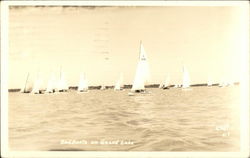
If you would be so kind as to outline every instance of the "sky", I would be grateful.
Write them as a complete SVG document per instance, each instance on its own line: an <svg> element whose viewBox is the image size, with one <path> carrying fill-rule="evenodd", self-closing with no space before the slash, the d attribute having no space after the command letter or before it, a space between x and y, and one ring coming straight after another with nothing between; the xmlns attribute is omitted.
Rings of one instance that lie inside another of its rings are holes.
<svg viewBox="0 0 250 158"><path fill-rule="evenodd" d="M147 54L150 71L150 84L161 83L169 76L171 84L182 83L182 65L186 66L189 72L191 80L191 84L202 83L206 83L209 77L214 82L225 80L239 81L242 48L241 50L241 44L244 34L241 28L244 23L241 17L243 13L239 7L233 6L175 6L153 7L69 7L53 6L55 7L36 7L11 7L9 15L9 88L19 88L23 87L27 74L30 74L30 80L34 80L39 72L40 76L46 84L53 71L59 77L60 68L62 68L69 86L77 86L80 78L80 73L85 73L90 85L114 85L119 78L120 73L123 73L124 80L124 84L132 84L135 76L136 67L138 62L140 42L141 40Z"/></svg>

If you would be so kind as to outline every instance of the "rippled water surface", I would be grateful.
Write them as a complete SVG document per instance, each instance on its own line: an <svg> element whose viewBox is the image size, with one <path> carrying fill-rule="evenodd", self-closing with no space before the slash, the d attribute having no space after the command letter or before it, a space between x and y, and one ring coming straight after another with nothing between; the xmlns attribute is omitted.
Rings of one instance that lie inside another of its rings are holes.
<svg viewBox="0 0 250 158"><path fill-rule="evenodd" d="M184 91L180 89L163 90L154 88L148 90L153 93L147 94L140 94L133 96L128 96L129 89L122 91L104 90L106 91L95 90L91 90L87 93L78 94L75 90L67 93L34 95L18 93L9 93L9 132L10 150L76 150L84 151L88 150L95 151L180 151L239 151L240 138L239 123L239 90L239 86L232 86L223 88L215 87L195 87L188 91Z"/></svg>

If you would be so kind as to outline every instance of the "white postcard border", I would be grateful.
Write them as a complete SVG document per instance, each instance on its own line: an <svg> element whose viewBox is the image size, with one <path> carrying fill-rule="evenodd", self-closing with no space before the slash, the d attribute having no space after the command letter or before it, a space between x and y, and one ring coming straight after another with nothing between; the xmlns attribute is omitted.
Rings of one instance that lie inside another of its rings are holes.
<svg viewBox="0 0 250 158"><path fill-rule="evenodd" d="M246 1L175 1L107 1L2 1L1 4L1 145L2 157L64 157L139 157L179 157L228 157L226 158L235 157L249 157L249 35L249 3ZM240 152L107 152L73 151L62 151L64 152L50 151L39 152L33 151L10 151L8 148L8 41L8 12L9 6L20 6L18 5L31 6L38 5L59 6L63 5L78 6L238 6L245 10L246 16L241 18L246 19L246 25L241 28L246 31L246 35L242 44L244 54L241 54L242 65L241 66L241 113L240 118L241 122L241 148Z"/></svg>

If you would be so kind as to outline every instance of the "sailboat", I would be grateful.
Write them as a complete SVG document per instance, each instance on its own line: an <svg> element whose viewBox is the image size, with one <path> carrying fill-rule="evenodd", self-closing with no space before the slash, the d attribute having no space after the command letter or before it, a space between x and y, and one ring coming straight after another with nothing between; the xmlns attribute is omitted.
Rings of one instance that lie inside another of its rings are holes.
<svg viewBox="0 0 250 158"><path fill-rule="evenodd" d="M222 78L219 84L219 87L224 87L228 86L228 83L223 79Z"/></svg>
<svg viewBox="0 0 250 158"><path fill-rule="evenodd" d="M220 87L224 87L226 85L222 82L220 82L218 86Z"/></svg>
<svg viewBox="0 0 250 158"><path fill-rule="evenodd" d="M179 86L180 85L176 84L175 83L174 88L178 88Z"/></svg>
<svg viewBox="0 0 250 158"><path fill-rule="evenodd" d="M116 91L123 90L122 84L123 82L123 75L121 72L119 80L116 82L114 89Z"/></svg>
<svg viewBox="0 0 250 158"><path fill-rule="evenodd" d="M53 88L52 85L53 87L53 82L51 78L48 82L48 83L45 93L53 93Z"/></svg>
<svg viewBox="0 0 250 158"><path fill-rule="evenodd" d="M158 88L161 88L159 89L163 88L163 84L161 83Z"/></svg>
<svg viewBox="0 0 250 158"><path fill-rule="evenodd" d="M105 90L106 88L105 84L104 86L103 84L100 89L101 90Z"/></svg>
<svg viewBox="0 0 250 158"><path fill-rule="evenodd" d="M81 73L80 78L80 79L78 87L78 92L88 92L88 83L86 78L84 74L83 76Z"/></svg>
<svg viewBox="0 0 250 158"><path fill-rule="evenodd" d="M166 79L164 84L163 85L163 89L169 89L170 83L169 85L170 79L169 75Z"/></svg>
<svg viewBox="0 0 250 158"><path fill-rule="evenodd" d="M53 93L57 91L58 91L57 88L56 79L55 78L55 74L53 73L52 72L51 77L48 81L47 87L45 93Z"/></svg>
<svg viewBox="0 0 250 158"><path fill-rule="evenodd" d="M212 83L211 79L208 79L207 86L210 86L208 87L212 86Z"/></svg>
<svg viewBox="0 0 250 158"><path fill-rule="evenodd" d="M29 93L30 91L29 89L28 91L27 85L29 77L29 72L26 77L25 83L24 86L20 91L22 93Z"/></svg>
<svg viewBox="0 0 250 158"><path fill-rule="evenodd" d="M190 79L189 74L187 69L183 64L183 79L182 88L185 89L190 87Z"/></svg>
<svg viewBox="0 0 250 158"><path fill-rule="evenodd" d="M35 80L33 88L31 92L33 94L41 94L42 92L41 88L42 82L42 80L40 78L39 72L36 79L37 80Z"/></svg>
<svg viewBox="0 0 250 158"><path fill-rule="evenodd" d="M234 82L232 81L228 81L228 86L230 86L234 85Z"/></svg>
<svg viewBox="0 0 250 158"><path fill-rule="evenodd" d="M65 79L64 72L63 74L62 69L60 69L60 77L58 85L58 91L60 92L64 92L68 91L68 87Z"/></svg>
<svg viewBox="0 0 250 158"><path fill-rule="evenodd" d="M145 84L149 77L149 69L146 53L143 46L141 42L140 43L139 61L137 67L134 81L132 87L131 91L136 93L140 93L145 92Z"/></svg>

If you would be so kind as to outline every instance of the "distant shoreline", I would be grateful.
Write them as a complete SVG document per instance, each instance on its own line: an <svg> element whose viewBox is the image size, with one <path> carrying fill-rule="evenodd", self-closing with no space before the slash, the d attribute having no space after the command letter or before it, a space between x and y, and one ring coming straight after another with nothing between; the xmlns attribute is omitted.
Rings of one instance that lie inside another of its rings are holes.
<svg viewBox="0 0 250 158"><path fill-rule="evenodd" d="M151 84L149 85L145 85L145 88L159 88L160 84ZM190 85L190 87L194 87L207 86L207 84L205 83L201 83L203 84L196 84ZM88 86L89 90L96 90L94 89L98 90L102 87L100 86L89 86L89 88ZM8 89L8 92L18 92L22 89L15 88L13 89ZM126 89L131 89L132 87L132 85L124 85L123 88ZM72 90L77 90L78 87L76 86L69 86L69 89ZM107 90L108 89L114 89L114 86L105 86ZM214 84L211 85L213 86L217 86L220 84L218 83ZM234 85L239 85L239 82L235 82L237 83L234 83ZM173 87L176 85L171 85L168 87Z"/></svg>

